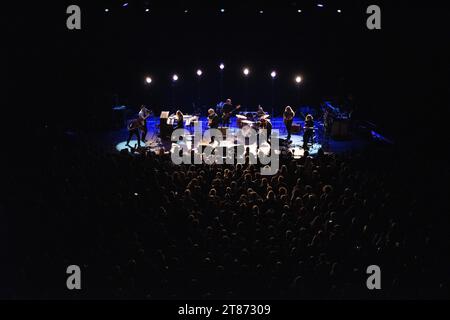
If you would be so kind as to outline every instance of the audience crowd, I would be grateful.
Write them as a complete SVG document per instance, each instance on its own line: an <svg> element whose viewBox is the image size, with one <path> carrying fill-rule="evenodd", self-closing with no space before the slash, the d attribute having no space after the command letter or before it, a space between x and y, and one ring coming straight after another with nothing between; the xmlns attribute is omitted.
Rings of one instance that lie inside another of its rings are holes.
<svg viewBox="0 0 450 320"><path fill-rule="evenodd" d="M47 152L45 164L29 178L30 184L15 201L18 208L23 209L21 199L32 204L29 209L14 218L22 231L16 242L17 275L11 295L18 298L54 298L195 299L244 298L249 299L412 298L441 297L448 288L448 277L438 272L445 272L445 262L440 266L440 236L433 233L433 215L418 195L422 192L402 174L403 159L392 158L391 151L373 147L363 151L341 154L325 154L321 149L317 155L294 159L289 152L282 154L280 171L275 176L262 176L258 165L173 165L169 155L118 153L109 153L78 146L55 146ZM66 267L77 264L82 270L82 291L69 291L66 287ZM366 269L372 264L381 268L381 290L368 290Z"/></svg>

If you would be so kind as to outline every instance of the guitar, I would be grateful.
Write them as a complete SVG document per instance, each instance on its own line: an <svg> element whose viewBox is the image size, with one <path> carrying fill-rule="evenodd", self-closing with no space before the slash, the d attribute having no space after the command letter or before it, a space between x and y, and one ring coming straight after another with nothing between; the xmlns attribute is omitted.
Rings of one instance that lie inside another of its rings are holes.
<svg viewBox="0 0 450 320"><path fill-rule="evenodd" d="M141 118L137 118L130 121L127 127L128 130L131 131L136 129L140 129L144 126L143 125Z"/></svg>
<svg viewBox="0 0 450 320"><path fill-rule="evenodd" d="M208 126L211 127L217 127L219 125L220 119L219 121L219 116L216 114L215 113L213 117L208 117Z"/></svg>
<svg viewBox="0 0 450 320"><path fill-rule="evenodd" d="M240 109L241 105L237 105L234 109L228 112L224 112L222 116L222 118L223 122L227 122L231 116L233 112L234 112L239 109Z"/></svg>

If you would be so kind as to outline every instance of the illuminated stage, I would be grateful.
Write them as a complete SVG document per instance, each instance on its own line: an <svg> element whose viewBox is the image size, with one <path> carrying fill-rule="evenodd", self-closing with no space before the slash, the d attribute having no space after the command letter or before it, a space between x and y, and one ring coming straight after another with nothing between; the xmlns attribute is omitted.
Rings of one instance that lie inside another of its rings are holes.
<svg viewBox="0 0 450 320"><path fill-rule="evenodd" d="M279 136L279 143L280 149L286 150L290 150L295 158L303 156L305 150L302 148L303 144L303 132L293 133L289 144L286 143L287 132L281 117L277 117L272 120L273 130L278 130ZM147 126L148 130L146 143L141 142L141 147L146 147L151 151L157 153L161 152L161 148L166 153L173 151L177 144L167 140L161 140L158 135L158 127L159 119L155 118L147 120ZM323 136L323 127L322 123L317 123L315 128L314 143L310 144L308 152L312 155L316 154L322 146ZM198 150L200 146L205 146L209 145L209 139L204 139L192 147L192 135L186 136L186 146L188 150ZM115 149L119 151L126 149L130 151L138 145L138 141L135 139L130 141L131 147L126 146L126 136L125 139L117 143ZM246 145L252 154L256 154L258 150L266 154L269 152L270 148L268 144L262 144L258 149L256 143ZM211 146L215 148L227 148L240 146L238 144L225 140L223 141L215 141ZM231 135L236 135L238 130L236 123L236 119L233 119L228 130ZM207 131L207 122L206 118L200 118L202 125L202 132ZM193 133L192 128L189 133Z"/></svg>

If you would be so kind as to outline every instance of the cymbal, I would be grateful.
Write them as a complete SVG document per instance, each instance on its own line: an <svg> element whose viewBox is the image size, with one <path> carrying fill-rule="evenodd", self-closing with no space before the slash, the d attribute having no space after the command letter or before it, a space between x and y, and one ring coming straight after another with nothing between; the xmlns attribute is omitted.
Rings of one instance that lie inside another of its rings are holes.
<svg viewBox="0 0 450 320"><path fill-rule="evenodd" d="M266 114L264 115L263 115L259 118L263 119L267 119L270 118L270 115Z"/></svg>
<svg viewBox="0 0 450 320"><path fill-rule="evenodd" d="M243 120L247 119L247 117L243 115L239 115L239 114L235 116L239 119L243 119Z"/></svg>

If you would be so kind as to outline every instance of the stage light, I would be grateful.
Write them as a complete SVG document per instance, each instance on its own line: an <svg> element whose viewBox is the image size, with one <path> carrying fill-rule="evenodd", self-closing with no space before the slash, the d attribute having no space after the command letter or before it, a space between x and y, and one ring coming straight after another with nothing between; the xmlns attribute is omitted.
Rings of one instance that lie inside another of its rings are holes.
<svg viewBox="0 0 450 320"><path fill-rule="evenodd" d="M222 71L225 67L223 63L222 62L219 66L219 67Z"/></svg>
<svg viewBox="0 0 450 320"><path fill-rule="evenodd" d="M198 69L197 72L196 72L199 77L202 75L202 70Z"/></svg>
<svg viewBox="0 0 450 320"><path fill-rule="evenodd" d="M185 11L184 9L184 13L186 13L186 14L190 11L186 9Z"/></svg>
<svg viewBox="0 0 450 320"><path fill-rule="evenodd" d="M109 9L107 8L106 7L104 11L106 12L109 12Z"/></svg>
<svg viewBox="0 0 450 320"><path fill-rule="evenodd" d="M128 5L127 1L126 3L125 3L121 6L126 7L128 6Z"/></svg>
<svg viewBox="0 0 450 320"><path fill-rule="evenodd" d="M174 74L172 78L172 79L174 82L178 81L179 78L177 74Z"/></svg>
<svg viewBox="0 0 450 320"><path fill-rule="evenodd" d="M248 68L244 68L243 72L245 76L248 76L250 71L249 70Z"/></svg>
<svg viewBox="0 0 450 320"><path fill-rule="evenodd" d="M223 13L225 12L225 9L221 8L223 9L220 9L220 12Z"/></svg>
<svg viewBox="0 0 450 320"><path fill-rule="evenodd" d="M297 76L295 79L295 81L298 85L302 80L302 77L301 76Z"/></svg>
<svg viewBox="0 0 450 320"><path fill-rule="evenodd" d="M270 74L273 79L277 76L277 75L276 71L272 71L271 74Z"/></svg>
<svg viewBox="0 0 450 320"><path fill-rule="evenodd" d="M262 14L265 12L262 10L260 10L259 13Z"/></svg>
<svg viewBox="0 0 450 320"><path fill-rule="evenodd" d="M152 78L148 76L145 78L145 82L148 84L150 84L152 82Z"/></svg>
<svg viewBox="0 0 450 320"><path fill-rule="evenodd" d="M316 5L319 7L324 7L324 5L319 3L319 4Z"/></svg>
<svg viewBox="0 0 450 320"><path fill-rule="evenodd" d="M300 9L298 9L297 12L300 13L303 11Z"/></svg>
<svg viewBox="0 0 450 320"><path fill-rule="evenodd" d="M339 13L343 12L339 9L336 11Z"/></svg>
<svg viewBox="0 0 450 320"><path fill-rule="evenodd" d="M149 12L150 11L147 7L145 10L145 12Z"/></svg>

